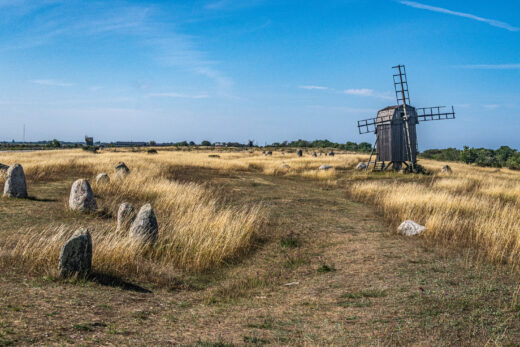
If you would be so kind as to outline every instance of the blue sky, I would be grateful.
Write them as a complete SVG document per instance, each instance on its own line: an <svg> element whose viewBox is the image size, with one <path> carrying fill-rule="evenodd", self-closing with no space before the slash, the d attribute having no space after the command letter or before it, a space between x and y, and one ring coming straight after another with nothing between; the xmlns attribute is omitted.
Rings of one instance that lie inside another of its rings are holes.
<svg viewBox="0 0 520 347"><path fill-rule="evenodd" d="M495 147L505 144L520 149L520 1L401 1L397 0L292 1L232 0L180 1L148 1L0 0L0 140L21 140L24 123L27 140L53 139L79 141L87 134L103 141L123 140L168 142L185 140L240 141L254 139L260 144L293 139L328 139L334 141L373 141L373 135L358 135L356 120L375 116L378 109L394 103L391 66L404 63L407 67L411 101L414 106L455 105L457 115L455 120L420 123L418 128L420 149L465 145Z"/></svg>

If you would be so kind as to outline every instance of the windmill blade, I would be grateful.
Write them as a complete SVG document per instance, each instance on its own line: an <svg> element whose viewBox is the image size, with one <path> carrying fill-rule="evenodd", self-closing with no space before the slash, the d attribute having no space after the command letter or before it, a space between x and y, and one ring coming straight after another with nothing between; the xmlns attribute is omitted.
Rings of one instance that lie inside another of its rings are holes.
<svg viewBox="0 0 520 347"><path fill-rule="evenodd" d="M410 105L410 101L408 87L407 77L406 73L406 69L404 65L398 65L393 67L394 71L393 79L394 83L394 88L396 96L397 105L404 105L402 104Z"/></svg>
<svg viewBox="0 0 520 347"><path fill-rule="evenodd" d="M361 120L358 121L358 129L360 134L363 134L375 132L378 125L385 124L391 124L392 118L393 120L393 114L388 114L390 115L379 116L376 118L372 118Z"/></svg>
<svg viewBox="0 0 520 347"><path fill-rule="evenodd" d="M445 107L446 106L435 106L437 107L416 108L417 116L419 121L427 121L438 120L455 119L455 114L454 108L455 107L451 106L451 111Z"/></svg>

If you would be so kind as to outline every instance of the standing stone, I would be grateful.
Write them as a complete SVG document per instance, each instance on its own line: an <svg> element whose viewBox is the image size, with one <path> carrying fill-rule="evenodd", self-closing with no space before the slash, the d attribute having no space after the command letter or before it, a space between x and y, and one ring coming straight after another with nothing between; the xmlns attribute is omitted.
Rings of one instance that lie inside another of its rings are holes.
<svg viewBox="0 0 520 347"><path fill-rule="evenodd" d="M325 171L333 168L333 166L329 165L323 165L319 166L318 170L325 170Z"/></svg>
<svg viewBox="0 0 520 347"><path fill-rule="evenodd" d="M86 212L93 211L97 209L97 203L90 185L88 181L84 179L78 179L73 183L70 194L69 201L69 208L75 211Z"/></svg>
<svg viewBox="0 0 520 347"><path fill-rule="evenodd" d="M451 173L452 171L451 167L449 165L445 165L441 170L441 172L446 173Z"/></svg>
<svg viewBox="0 0 520 347"><path fill-rule="evenodd" d="M411 220L405 220L398 228L398 232L403 235L408 236L412 236L417 235L421 233L425 230L425 227Z"/></svg>
<svg viewBox="0 0 520 347"><path fill-rule="evenodd" d="M366 163L364 162L359 162L356 167L356 170L362 171L367 169L368 167Z"/></svg>
<svg viewBox="0 0 520 347"><path fill-rule="evenodd" d="M302 157L303 153L303 152L300 148L297 152L297 155L298 157Z"/></svg>
<svg viewBox="0 0 520 347"><path fill-rule="evenodd" d="M317 157L317 153L315 152L313 152L312 156L315 157Z"/></svg>
<svg viewBox="0 0 520 347"><path fill-rule="evenodd" d="M115 167L116 173L121 177L126 175L129 174L130 170L129 169L124 162L119 162Z"/></svg>
<svg viewBox="0 0 520 347"><path fill-rule="evenodd" d="M133 205L127 202L124 202L120 204L117 215L117 230L121 230L126 229L130 226L135 219L136 215L135 209L134 209Z"/></svg>
<svg viewBox="0 0 520 347"><path fill-rule="evenodd" d="M101 173L96 176L96 185L106 184L110 183L110 178L107 173Z"/></svg>
<svg viewBox="0 0 520 347"><path fill-rule="evenodd" d="M76 274L80 275L84 275L90 272L92 260L92 240L90 232L86 228L81 228L76 230L70 239L62 246L59 259L59 267L58 267L61 276L65 277Z"/></svg>
<svg viewBox="0 0 520 347"><path fill-rule="evenodd" d="M27 192L25 175L23 169L23 167L19 164L15 164L7 169L7 177L4 186L3 195L7 197L26 198L28 196Z"/></svg>
<svg viewBox="0 0 520 347"><path fill-rule="evenodd" d="M157 240L158 234L158 224L151 204L147 203L148 204L143 205L140 210L132 224L130 228L130 236L137 239L154 242Z"/></svg>
<svg viewBox="0 0 520 347"><path fill-rule="evenodd" d="M272 154L272 151L268 151L267 154L269 156L273 155Z"/></svg>
<svg viewBox="0 0 520 347"><path fill-rule="evenodd" d="M334 156L336 154L332 151L327 155L332 156Z"/></svg>

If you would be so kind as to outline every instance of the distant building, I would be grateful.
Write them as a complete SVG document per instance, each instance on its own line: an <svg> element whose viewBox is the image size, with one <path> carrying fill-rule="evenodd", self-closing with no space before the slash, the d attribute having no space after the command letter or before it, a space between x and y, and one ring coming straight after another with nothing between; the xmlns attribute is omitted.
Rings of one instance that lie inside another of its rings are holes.
<svg viewBox="0 0 520 347"><path fill-rule="evenodd" d="M87 146L93 146L94 144L93 137L91 137L85 136L85 142Z"/></svg>

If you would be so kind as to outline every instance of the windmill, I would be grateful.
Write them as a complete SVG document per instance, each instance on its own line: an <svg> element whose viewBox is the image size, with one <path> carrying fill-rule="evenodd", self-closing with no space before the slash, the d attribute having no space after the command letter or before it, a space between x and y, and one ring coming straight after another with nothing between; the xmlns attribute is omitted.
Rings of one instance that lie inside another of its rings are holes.
<svg viewBox="0 0 520 347"><path fill-rule="evenodd" d="M383 171L392 166L392 169L397 170L401 169L403 165L409 170L413 172L417 172L417 140L416 125L421 121L426 121L450 119L455 119L455 114L453 106L451 106L451 111L443 106L420 108L416 108L410 105L410 101L407 81L406 70L404 65L393 66L394 72L393 76L397 105L387 107L377 112L377 117L358 121L359 134L376 133L376 140L368 161L367 168L372 164L372 158L375 154L373 165L373 171Z"/></svg>

